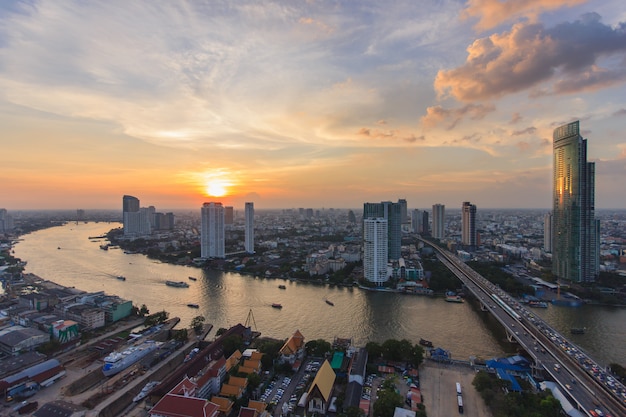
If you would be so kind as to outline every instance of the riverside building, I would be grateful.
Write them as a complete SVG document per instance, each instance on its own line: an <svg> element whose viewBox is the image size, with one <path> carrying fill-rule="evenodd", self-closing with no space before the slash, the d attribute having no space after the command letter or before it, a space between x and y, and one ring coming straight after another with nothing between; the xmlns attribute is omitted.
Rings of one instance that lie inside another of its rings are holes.
<svg viewBox="0 0 626 417"><path fill-rule="evenodd" d="M225 214L223 205L219 202L211 202L209 203L204 203L201 209L201 258L225 258Z"/></svg>
<svg viewBox="0 0 626 417"><path fill-rule="evenodd" d="M556 128L553 133L553 196L552 239L553 273L561 279L579 283L595 281L599 273L599 221L595 219L595 164L587 161L587 141L579 134L579 120Z"/></svg>

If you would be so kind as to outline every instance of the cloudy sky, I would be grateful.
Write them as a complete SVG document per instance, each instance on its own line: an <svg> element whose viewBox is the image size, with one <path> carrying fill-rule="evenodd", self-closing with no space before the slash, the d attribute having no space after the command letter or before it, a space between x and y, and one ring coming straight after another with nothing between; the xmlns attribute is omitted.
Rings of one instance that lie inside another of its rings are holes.
<svg viewBox="0 0 626 417"><path fill-rule="evenodd" d="M256 207L360 207L366 201L407 199L410 208L426 208L437 202L459 208L464 201L491 208L546 208L551 206L552 132L555 127L577 119L588 142L590 159L596 162L596 207L626 208L626 3L622 0L517 0L201 1L69 1L3 0L0 4L0 206L9 209L48 208L120 208L123 193L160 208L199 208L204 201L220 201L240 208L244 201L254 201Z"/></svg>

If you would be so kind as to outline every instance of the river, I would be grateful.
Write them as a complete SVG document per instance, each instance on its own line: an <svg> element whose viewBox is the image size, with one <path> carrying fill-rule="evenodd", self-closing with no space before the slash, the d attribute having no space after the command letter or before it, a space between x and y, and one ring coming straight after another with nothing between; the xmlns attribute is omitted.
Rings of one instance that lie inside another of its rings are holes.
<svg viewBox="0 0 626 417"><path fill-rule="evenodd" d="M502 338L493 319L480 312L470 303L448 303L439 298L367 291L355 288L332 287L271 279L261 279L237 274L162 263L138 254L126 254L119 249L100 250L101 241L90 240L89 236L98 236L122 225L115 223L69 223L62 226L41 230L24 236L14 247L15 256L27 262L25 271L60 284L91 292L100 291L132 300L134 305L146 305L151 312L164 310L181 319L182 325L188 325L194 316L203 315L216 329L246 322L250 318L250 325L264 336L286 339L298 328L307 340L322 338L331 342L335 337L350 338L359 346L371 341L382 342L388 339L407 339L416 344L422 337L450 351L454 358L465 359L474 356L485 359L503 355L506 345L497 342ZM534 311L568 337L571 326L588 328L587 334L570 337L600 363L618 362L624 364L626 360L626 310L588 306L578 309L551 306ZM188 282L190 288L175 288L164 285L166 280ZM188 308L187 303L198 303L199 309ZM281 303L282 309L272 308L271 303ZM126 276L126 281L115 279L119 275ZM328 305L325 300L333 301L334 306ZM277 287L282 284L286 286L284 290ZM194 276L198 281L188 280Z"/></svg>

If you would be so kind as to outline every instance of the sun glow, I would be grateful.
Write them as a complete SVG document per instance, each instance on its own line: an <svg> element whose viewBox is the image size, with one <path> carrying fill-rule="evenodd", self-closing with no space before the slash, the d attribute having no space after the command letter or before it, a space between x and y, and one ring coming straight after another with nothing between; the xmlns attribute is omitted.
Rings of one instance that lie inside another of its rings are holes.
<svg viewBox="0 0 626 417"><path fill-rule="evenodd" d="M206 185L206 191L209 196L218 197L225 196L228 192L228 188L229 184L224 181L218 180L210 180Z"/></svg>

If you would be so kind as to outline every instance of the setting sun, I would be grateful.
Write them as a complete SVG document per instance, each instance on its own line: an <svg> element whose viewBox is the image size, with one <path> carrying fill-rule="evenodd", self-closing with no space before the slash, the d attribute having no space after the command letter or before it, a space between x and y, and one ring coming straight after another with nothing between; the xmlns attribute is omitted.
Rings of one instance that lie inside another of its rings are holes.
<svg viewBox="0 0 626 417"><path fill-rule="evenodd" d="M227 188L228 184L223 181L216 180L212 180L207 184L206 189L208 195L215 197L221 197L227 195Z"/></svg>

